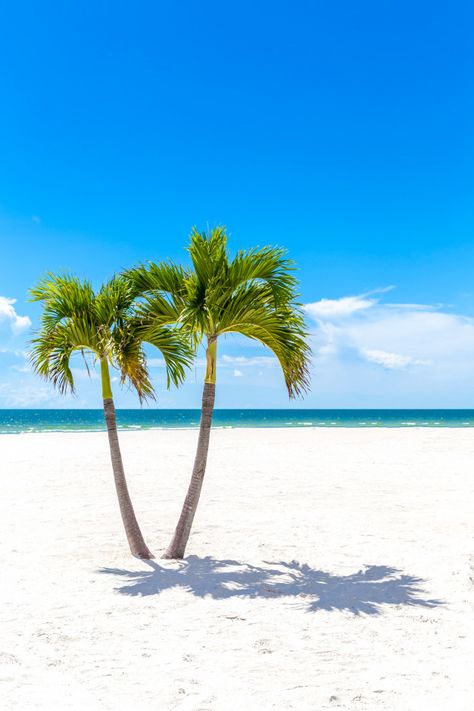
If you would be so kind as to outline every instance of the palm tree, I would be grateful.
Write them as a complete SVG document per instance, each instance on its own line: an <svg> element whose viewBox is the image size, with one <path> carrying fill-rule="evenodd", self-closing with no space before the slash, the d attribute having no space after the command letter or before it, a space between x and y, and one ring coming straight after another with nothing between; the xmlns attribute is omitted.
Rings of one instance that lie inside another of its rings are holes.
<svg viewBox="0 0 474 711"><path fill-rule="evenodd" d="M163 558L183 558L201 492L206 466L215 396L217 365L217 348L219 336L229 333L238 333L258 341L272 351L279 361L290 398L303 393L310 387L308 365L310 352L301 308L296 302L296 282L293 263L285 257L286 252L282 248L269 246L240 252L230 261L225 228L217 227L207 233L201 233L194 229L191 235L189 249L192 265L192 269L186 269L170 262L137 267L126 273L133 285L144 297L139 309L146 318L152 319L155 314L171 323L175 322L198 343L204 340L206 347L206 364L198 445L190 484L173 538Z"/></svg>
<svg viewBox="0 0 474 711"><path fill-rule="evenodd" d="M148 372L143 345L144 340L153 343L161 350L166 364L168 383L178 384L183 380L190 357L189 347L175 330L159 326L156 319L152 327L136 315L133 305L135 295L129 282L122 277L114 277L96 293L89 283L72 276L47 274L31 292L31 300L43 302L40 331L33 340L30 358L35 371L43 378L53 383L62 394L76 391L70 360L73 352L80 351L89 370L84 353L91 352L100 364L103 404L115 484L123 523L131 552L136 557L149 559L153 556L146 544L136 518L126 482L119 443L109 368L110 364L119 370L122 383L127 382L135 389L141 401L155 396Z"/></svg>

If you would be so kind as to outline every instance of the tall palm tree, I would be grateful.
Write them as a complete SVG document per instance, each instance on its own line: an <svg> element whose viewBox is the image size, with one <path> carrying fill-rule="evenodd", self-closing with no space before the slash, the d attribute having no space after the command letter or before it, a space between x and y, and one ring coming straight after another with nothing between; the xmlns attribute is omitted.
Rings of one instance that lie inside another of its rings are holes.
<svg viewBox="0 0 474 711"><path fill-rule="evenodd" d="M144 316L152 319L155 314L171 323L175 322L198 343L204 340L206 347L206 367L202 400L202 408L197 450L190 484L173 538L165 554L164 558L183 558L201 492L206 466L215 396L217 368L217 348L219 336L229 333L238 333L258 341L271 350L279 360L290 398L303 393L309 388L308 360L310 354L302 311L296 300L296 282L293 263L288 260L282 248L269 246L240 252L231 260L228 252L225 228L217 227L207 233L192 231L189 248L192 268L186 269L170 262L137 267L126 274L143 298L139 308Z"/></svg>
<svg viewBox="0 0 474 711"><path fill-rule="evenodd" d="M148 372L143 345L144 340L153 343L161 350L166 364L168 383L180 384L184 376L190 357L189 348L176 330L160 326L156 318L152 327L136 315L133 305L135 295L129 282L122 277L114 277L95 293L89 283L72 276L47 274L31 291L31 300L43 302L40 329L33 341L30 359L35 370L40 376L54 384L60 392L75 391L74 379L69 360L75 351L81 352L88 368L84 353L91 352L100 364L103 404L115 484L122 518L131 552L136 557L149 559L153 556L146 544L136 518L126 482L119 443L109 368L110 364L119 370L122 383L127 382L135 389L141 401L155 396Z"/></svg>

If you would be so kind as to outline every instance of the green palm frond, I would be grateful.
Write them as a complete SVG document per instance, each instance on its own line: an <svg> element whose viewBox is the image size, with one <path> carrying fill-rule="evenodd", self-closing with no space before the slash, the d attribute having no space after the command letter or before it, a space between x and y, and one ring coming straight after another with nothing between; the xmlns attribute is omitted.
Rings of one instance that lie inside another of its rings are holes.
<svg viewBox="0 0 474 711"><path fill-rule="evenodd" d="M75 387L72 372L69 365L71 354L77 349L67 326L60 324L46 332L42 332L31 341L32 347L28 357L34 370L40 377L53 383L62 395L68 392L74 393Z"/></svg>
<svg viewBox="0 0 474 711"><path fill-rule="evenodd" d="M38 285L30 290L31 301L43 301L42 325L51 328L64 319L71 319L80 316L86 321L90 316L94 299L94 292L89 282L81 281L77 278L66 274L62 275L56 275L49 273L39 281Z"/></svg>
<svg viewBox="0 0 474 711"><path fill-rule="evenodd" d="M151 262L147 265L140 265L126 271L123 275L125 279L130 285L135 297L139 297L151 293L157 294L160 293L163 299L167 300L171 305L179 309L186 298L186 279L189 275L184 268L169 261L156 264Z"/></svg>
<svg viewBox="0 0 474 711"><path fill-rule="evenodd" d="M159 264L151 263L147 265L141 264L124 272L124 276L140 294L149 291L162 291L174 296L185 295L185 289L184 282L187 275L184 268L170 261L166 261Z"/></svg>
<svg viewBox="0 0 474 711"><path fill-rule="evenodd" d="M231 314L232 318L222 329L219 333L239 333L258 341L273 352L278 359L284 375L286 384L290 397L301 395L309 389L309 360L311 352L308 343L308 334L305 328L303 315L295 306L277 309L260 304L260 308L252 302L246 306L242 305Z"/></svg>
<svg viewBox="0 0 474 711"><path fill-rule="evenodd" d="M154 390L150 380L145 353L143 349L143 342L139 337L136 330L129 323L125 323L124 325L114 328L111 335L111 347L110 360L116 368L121 374L121 383L129 383L131 387L135 389L139 398L140 402L155 398Z"/></svg>
<svg viewBox="0 0 474 711"><path fill-rule="evenodd" d="M227 235L224 227L219 226L206 233L199 233L195 227L191 232L190 243L188 250L198 282L207 287L214 277L218 277L228 268Z"/></svg>
<svg viewBox="0 0 474 711"><path fill-rule="evenodd" d="M169 261L158 264L151 263L147 266L141 265L126 271L123 276L128 283L136 299L134 308L137 316L145 324L153 323L154 326L165 326L177 323L180 318L180 314L186 303L187 290L186 281L188 275L183 268Z"/></svg>
<svg viewBox="0 0 474 711"><path fill-rule="evenodd" d="M118 276L114 276L100 288L94 299L94 313L96 321L106 327L112 327L117 324L120 325L128 319L132 312L132 307L134 296L131 286L126 280Z"/></svg>
<svg viewBox="0 0 474 711"><path fill-rule="evenodd" d="M254 282L263 282L271 288L274 301L278 305L286 302L294 298L297 280L294 275L295 267L294 263L286 257L286 250L279 247L267 246L262 248L257 248L238 252L229 266L229 287L237 289L242 285Z"/></svg>
<svg viewBox="0 0 474 711"><path fill-rule="evenodd" d="M161 292L157 292L150 294L145 294L140 302L137 302L135 309L137 316L145 321L153 317L154 322L162 326L173 324L179 320L182 307L177 306L173 301L168 298Z"/></svg>
<svg viewBox="0 0 474 711"><path fill-rule="evenodd" d="M142 334L143 341L155 346L161 353L165 363L167 378L167 386L173 385L178 386L184 381L186 375L186 371L191 365L194 355L194 349L191 339L177 329L171 328L163 327L158 324L153 324L145 328Z"/></svg>

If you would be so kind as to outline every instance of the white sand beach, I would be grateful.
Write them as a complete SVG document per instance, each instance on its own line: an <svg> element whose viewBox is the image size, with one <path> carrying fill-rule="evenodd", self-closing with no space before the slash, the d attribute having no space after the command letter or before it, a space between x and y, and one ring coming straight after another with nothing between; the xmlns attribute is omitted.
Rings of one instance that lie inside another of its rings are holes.
<svg viewBox="0 0 474 711"><path fill-rule="evenodd" d="M19 711L44 710L189 711L365 709L470 711L474 706L473 656L474 644L474 475L474 432L468 429L239 429L214 431L203 494L184 563L159 559L172 533L189 478L197 431L145 431L120 433L123 453L133 501L146 538L157 558L150 564L130 557L119 517L105 433L0 435L1 470L0 559L0 692L2 709Z"/></svg>

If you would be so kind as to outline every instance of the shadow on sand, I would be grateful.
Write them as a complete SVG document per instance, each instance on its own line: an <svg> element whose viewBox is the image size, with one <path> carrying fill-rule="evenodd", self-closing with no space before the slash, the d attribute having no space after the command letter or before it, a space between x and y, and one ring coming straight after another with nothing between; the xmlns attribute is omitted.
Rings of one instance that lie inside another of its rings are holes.
<svg viewBox="0 0 474 711"><path fill-rule="evenodd" d="M170 563L162 566L152 561L142 561L148 566L148 570L136 571L114 568L102 568L97 572L118 576L128 582L116 589L119 593L131 596L143 596L158 595L165 590L180 587L198 597L220 599L236 597L262 598L293 597L309 612L340 610L350 611L354 614L379 614L385 605L399 606L404 605L430 608L443 604L441 600L425 599L421 586L423 579L399 573L397 569L384 566L370 566L352 575L340 576L321 571L295 561L268 563L256 566L231 560L217 560L211 557L191 556L182 561Z"/></svg>

